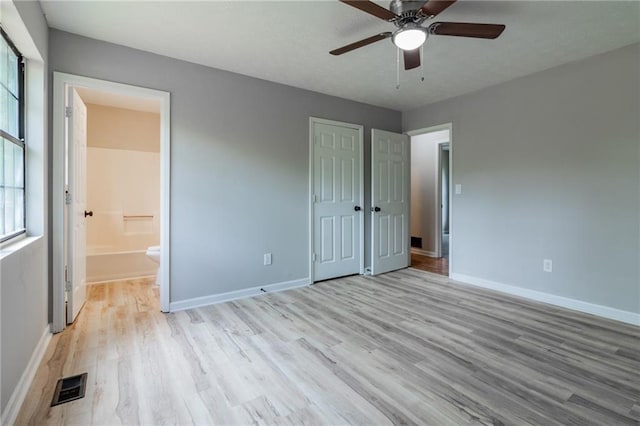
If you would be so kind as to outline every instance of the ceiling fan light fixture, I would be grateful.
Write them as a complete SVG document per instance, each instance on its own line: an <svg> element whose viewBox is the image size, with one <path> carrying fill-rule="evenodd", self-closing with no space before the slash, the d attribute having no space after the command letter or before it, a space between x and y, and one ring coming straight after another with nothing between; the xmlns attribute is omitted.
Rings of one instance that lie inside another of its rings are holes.
<svg viewBox="0 0 640 426"><path fill-rule="evenodd" d="M396 31L393 35L392 41L397 47L403 50L414 50L420 47L426 41L427 35L425 29L417 25L408 25Z"/></svg>

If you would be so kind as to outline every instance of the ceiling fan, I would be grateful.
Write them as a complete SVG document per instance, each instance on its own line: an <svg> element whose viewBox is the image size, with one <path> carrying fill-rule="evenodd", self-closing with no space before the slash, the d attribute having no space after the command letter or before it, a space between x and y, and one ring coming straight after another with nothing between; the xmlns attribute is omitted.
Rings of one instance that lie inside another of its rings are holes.
<svg viewBox="0 0 640 426"><path fill-rule="evenodd" d="M506 25L452 22L434 22L426 26L422 26L457 1L455 0L430 0L426 1L404 0L392 0L388 10L368 0L340 0L341 2L394 24L398 28L393 32L384 32L347 45L331 51L331 55L340 55L388 38L392 38L393 43L403 51L405 70L409 70L420 66L421 61L419 48L423 45L429 35L435 35L495 39L504 31Z"/></svg>

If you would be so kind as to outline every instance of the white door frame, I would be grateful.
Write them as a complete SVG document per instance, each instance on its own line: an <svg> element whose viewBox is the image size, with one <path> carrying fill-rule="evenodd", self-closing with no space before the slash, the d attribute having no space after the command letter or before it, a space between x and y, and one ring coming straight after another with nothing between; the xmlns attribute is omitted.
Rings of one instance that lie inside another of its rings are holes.
<svg viewBox="0 0 640 426"><path fill-rule="evenodd" d="M442 211L442 160L443 146L448 144L450 148L449 142L439 142L438 145L437 170L437 177L436 181L437 189L436 216L436 226L437 230L436 235L436 253L438 258L442 256L442 237L444 229L443 230ZM451 200L451 194L449 194L449 200ZM450 179L450 172L449 177Z"/></svg>
<svg viewBox="0 0 640 426"><path fill-rule="evenodd" d="M170 308L170 147L170 93L162 91L59 72L54 72L53 93L53 170L52 183L53 195L52 202L53 224L52 228L53 262L53 313L52 332L56 333L62 331L66 326L65 309L64 249L65 245L64 224L65 207L64 200L65 131L65 87L70 86L87 88L149 98L154 98L160 101L160 160L161 210L160 227L161 232L160 293L160 304L162 312L169 312Z"/></svg>
<svg viewBox="0 0 640 426"><path fill-rule="evenodd" d="M313 254L314 246L314 146L314 125L317 123L350 128L358 131L358 140L360 152L360 197L359 204L364 212L364 133L364 127L361 125L319 118L311 117L309 119L309 257L309 283L313 284L315 275ZM365 252L364 241L364 213L362 213L360 223L360 274L365 274L364 261Z"/></svg>
<svg viewBox="0 0 640 426"><path fill-rule="evenodd" d="M454 198L453 187L453 127L451 122L443 124L414 130L405 132L408 136L416 136L443 130L449 130L449 196L449 251L448 268L449 276L451 276L452 270L453 225L452 219L453 215ZM441 208L440 210L441 200L440 154L440 144L438 144L437 181L438 188L437 192L436 217L437 229L441 231L436 236L436 245L437 255L441 256L442 229Z"/></svg>

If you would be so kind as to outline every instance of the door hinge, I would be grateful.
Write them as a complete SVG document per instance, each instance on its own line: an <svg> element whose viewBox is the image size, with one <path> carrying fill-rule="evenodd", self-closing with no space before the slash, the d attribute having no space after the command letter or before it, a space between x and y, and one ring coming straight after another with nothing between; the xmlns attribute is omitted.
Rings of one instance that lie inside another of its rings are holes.
<svg viewBox="0 0 640 426"><path fill-rule="evenodd" d="M65 107L65 117L71 117L72 115L72 108L70 107Z"/></svg>
<svg viewBox="0 0 640 426"><path fill-rule="evenodd" d="M65 204L70 205L72 202L72 197L70 192L66 191L65 194Z"/></svg>
<svg viewBox="0 0 640 426"><path fill-rule="evenodd" d="M316 255L314 252L311 257L312 257L312 261L315 262L316 260Z"/></svg>
<svg viewBox="0 0 640 426"><path fill-rule="evenodd" d="M313 197L313 203L317 203L317 195L314 194Z"/></svg>
<svg viewBox="0 0 640 426"><path fill-rule="evenodd" d="M68 271L68 267L69 266L65 265L64 274L65 287L65 291L69 292L72 288L72 284L70 280L69 281Z"/></svg>

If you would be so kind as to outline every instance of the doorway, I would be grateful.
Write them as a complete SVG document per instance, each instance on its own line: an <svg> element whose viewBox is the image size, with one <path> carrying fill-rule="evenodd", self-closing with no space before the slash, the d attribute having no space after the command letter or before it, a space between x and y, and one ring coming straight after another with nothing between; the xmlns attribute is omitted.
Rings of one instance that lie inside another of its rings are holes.
<svg viewBox="0 0 640 426"><path fill-rule="evenodd" d="M451 268L450 256L451 248L451 221L452 203L451 197L452 155L451 124L446 124L408 133L411 137L411 200L411 266L419 269L438 274L448 276Z"/></svg>
<svg viewBox="0 0 640 426"><path fill-rule="evenodd" d="M169 93L62 73L54 73L53 138L53 317L52 332L59 332L76 317L82 306L86 292L87 273L92 281L106 281L133 275L147 275L155 269L152 261L145 255L147 243L160 242L160 268L157 272L159 284L160 306L163 312L169 312L169 210L170 204L169 187L170 142L169 135ZM128 137L123 130L107 125L96 136L87 131L87 115L99 116L98 112L126 116L131 120L125 131L130 132L145 119L135 113L145 109L153 111L149 117L156 127L156 147L129 149L122 144L144 143L142 135ZM155 187L145 191L144 184L155 176ZM127 176L127 170L135 170L135 176ZM102 193L85 195L88 189ZM94 142L110 132L109 137ZM98 143L114 146L94 146ZM115 201L104 205L105 200ZM146 172L140 169L144 163ZM84 141L78 136L84 134ZM85 237L88 229L89 240ZM105 255L113 258L102 259Z"/></svg>

